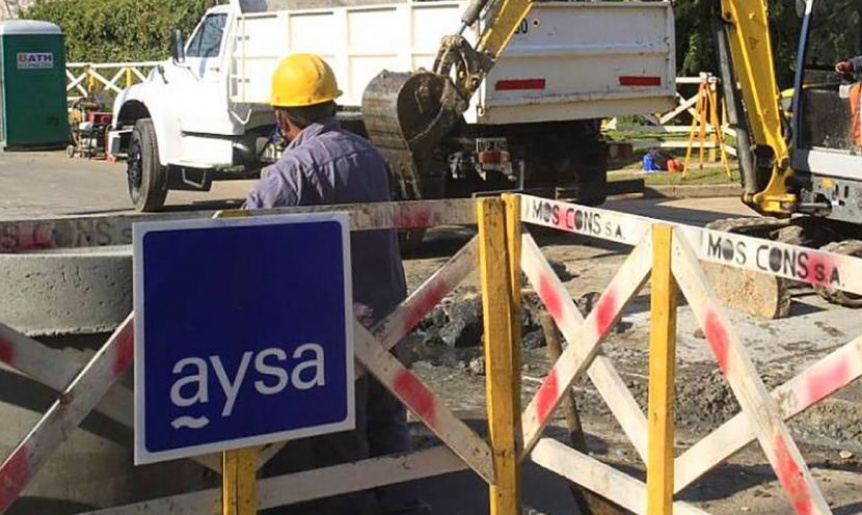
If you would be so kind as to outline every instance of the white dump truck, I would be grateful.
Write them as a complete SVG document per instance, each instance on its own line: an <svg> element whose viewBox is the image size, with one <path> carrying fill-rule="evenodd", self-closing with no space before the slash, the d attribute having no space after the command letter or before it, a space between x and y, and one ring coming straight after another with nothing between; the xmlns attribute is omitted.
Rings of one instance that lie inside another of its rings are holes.
<svg viewBox="0 0 862 515"><path fill-rule="evenodd" d="M209 190L213 181L256 178L265 165L278 157L285 144L276 131L269 102L271 72L282 57L295 51L319 53L333 67L343 93L339 100L339 116L347 128L367 137L362 101L367 85L384 70L407 71L432 68L443 37L457 32L467 1L432 1L343 5L295 4L304 0L233 0L209 9L188 40L176 30L172 35L172 57L159 64L142 83L130 87L117 96L109 139L109 154L126 159L130 198L138 211L160 210L169 190ZM675 105L674 19L670 1L535 2L463 113L457 134L434 152L440 165L433 178L407 193L396 170L392 175L395 198L440 198L461 197L484 191L521 189L559 194L563 189L584 203L599 204L605 199L607 148L599 131L603 117L661 112ZM462 33L471 44L482 31L483 18Z"/></svg>

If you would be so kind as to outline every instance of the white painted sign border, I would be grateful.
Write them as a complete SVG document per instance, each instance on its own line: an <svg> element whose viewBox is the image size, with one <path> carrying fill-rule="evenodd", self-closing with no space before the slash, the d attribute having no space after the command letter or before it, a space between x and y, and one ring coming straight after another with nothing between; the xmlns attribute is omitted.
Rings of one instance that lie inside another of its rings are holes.
<svg viewBox="0 0 862 515"><path fill-rule="evenodd" d="M142 257L144 236L150 232L190 229L210 229L319 222L336 221L341 227L344 270L345 327L346 357L347 416L344 421L321 426L234 439L158 452L151 452L146 449L145 412L144 329L144 311L136 309L134 313L134 370L135 394L134 455L135 465L142 465L248 447L258 446L281 441L351 430L355 429L355 414L353 302L350 244L350 214L343 212L327 212L274 215L234 218L190 219L153 222L137 222L133 224L133 257L134 299L136 307L144 305L143 290L144 279Z"/></svg>

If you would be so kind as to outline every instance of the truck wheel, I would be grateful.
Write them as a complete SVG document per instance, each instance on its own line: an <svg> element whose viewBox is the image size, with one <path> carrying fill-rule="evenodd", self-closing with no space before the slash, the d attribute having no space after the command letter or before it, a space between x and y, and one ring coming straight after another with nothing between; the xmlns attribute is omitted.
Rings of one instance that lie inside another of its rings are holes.
<svg viewBox="0 0 862 515"><path fill-rule="evenodd" d="M152 120L147 117L136 122L130 140L128 154L127 175L130 197L136 210L142 212L149 212L156 211L163 207L167 194L167 170L160 163L155 131Z"/></svg>

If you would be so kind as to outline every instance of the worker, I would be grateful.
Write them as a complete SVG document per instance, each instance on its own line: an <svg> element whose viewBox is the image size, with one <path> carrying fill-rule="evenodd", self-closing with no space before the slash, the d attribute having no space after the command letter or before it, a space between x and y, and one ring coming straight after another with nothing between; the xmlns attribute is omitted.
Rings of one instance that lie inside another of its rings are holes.
<svg viewBox="0 0 862 515"><path fill-rule="evenodd" d="M850 118L851 131L853 143L857 149L862 147L862 115L862 86L859 82L855 82L849 89L848 94L850 109ZM862 71L862 56L857 56L850 59L836 63L835 68L836 73L843 75L850 75Z"/></svg>
<svg viewBox="0 0 862 515"><path fill-rule="evenodd" d="M332 69L322 58L312 54L292 54L280 62L272 78L271 102L279 130L289 143L280 160L267 168L248 194L243 208L253 209L334 204L366 203L392 201L388 173L384 159L369 141L342 128L336 118L336 98L341 95ZM373 378L367 375L356 382L356 430L301 440L288 445L264 470L264 475L280 475L299 470L329 466L388 454L409 452L410 438L404 406ZM406 283L395 230L354 231L351 235L351 258L355 317L366 326L371 326L394 310L406 297ZM413 514L430 513L426 506L412 497L409 485L399 485L289 507L289 513L341 514Z"/></svg>

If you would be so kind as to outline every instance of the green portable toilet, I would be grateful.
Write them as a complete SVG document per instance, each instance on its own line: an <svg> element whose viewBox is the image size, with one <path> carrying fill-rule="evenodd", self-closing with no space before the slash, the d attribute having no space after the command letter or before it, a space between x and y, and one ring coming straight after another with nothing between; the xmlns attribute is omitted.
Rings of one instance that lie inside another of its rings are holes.
<svg viewBox="0 0 862 515"><path fill-rule="evenodd" d="M0 144L4 149L15 148L64 148L69 138L68 113L66 96L65 55L64 35L57 25L43 21L23 20L0 21Z"/></svg>

